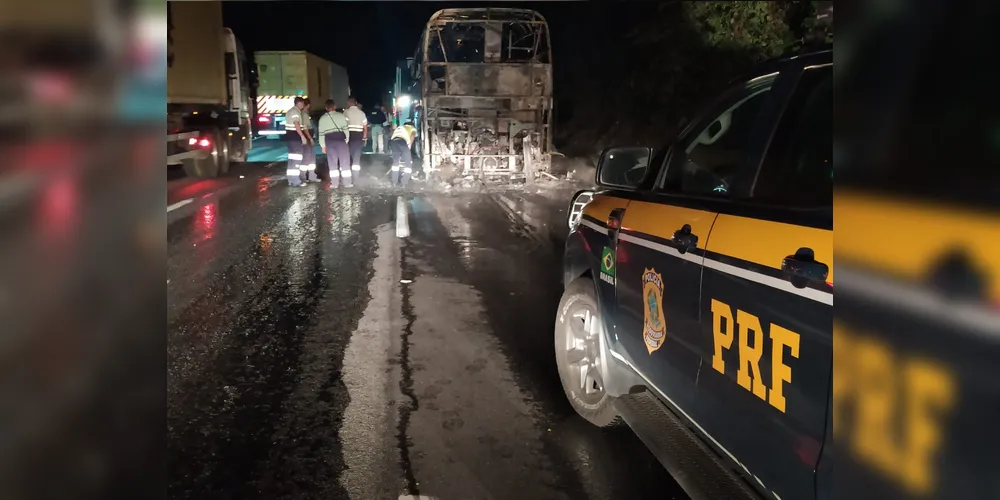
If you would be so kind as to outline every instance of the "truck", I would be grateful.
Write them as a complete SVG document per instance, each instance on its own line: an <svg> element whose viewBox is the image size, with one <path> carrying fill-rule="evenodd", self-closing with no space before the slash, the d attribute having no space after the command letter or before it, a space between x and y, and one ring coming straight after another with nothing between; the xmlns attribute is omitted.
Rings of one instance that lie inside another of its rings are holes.
<svg viewBox="0 0 1000 500"><path fill-rule="evenodd" d="M254 60L257 68L258 82L256 101L256 136L276 136L284 134L284 114L293 106L295 97L310 98L310 114L314 119L323 112L326 99L334 99L339 107L345 107L350 91L348 75L345 68L306 51L255 51Z"/></svg>
<svg viewBox="0 0 1000 500"><path fill-rule="evenodd" d="M241 44L230 29L223 27L222 5L220 1L189 2L185 1L168 1L167 102L167 167L180 166L190 177L209 178L228 172L231 162L245 162L252 146L250 119L251 107L247 60Z"/></svg>
<svg viewBox="0 0 1000 500"><path fill-rule="evenodd" d="M437 11L427 22L410 69L412 77L419 82L419 95L397 95L397 111L406 114L409 105L418 130L418 150L425 175L430 178L445 165L467 177L478 177L484 182L532 183L536 177L551 167L553 128L552 67L549 28L545 19L537 11L517 8L454 8Z"/></svg>

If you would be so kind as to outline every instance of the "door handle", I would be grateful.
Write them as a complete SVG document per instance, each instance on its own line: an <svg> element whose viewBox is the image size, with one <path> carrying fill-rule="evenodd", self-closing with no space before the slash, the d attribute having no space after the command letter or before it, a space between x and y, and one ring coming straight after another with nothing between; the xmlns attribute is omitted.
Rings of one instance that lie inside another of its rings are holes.
<svg viewBox="0 0 1000 500"><path fill-rule="evenodd" d="M618 231L621 229L621 223L625 209L623 208L616 208L611 211L608 217L607 221L608 235L611 239L612 243L616 243Z"/></svg>
<svg viewBox="0 0 1000 500"><path fill-rule="evenodd" d="M680 229L674 232L672 240L677 246L677 250L681 253L686 253L689 249L697 248L698 236L691 233L691 228L689 224L684 224Z"/></svg>
<svg viewBox="0 0 1000 500"><path fill-rule="evenodd" d="M809 248L804 247L798 249L794 255L787 256L782 261L781 270L787 277L792 284L798 288L805 288L810 281L816 281L825 282L829 274L829 266L815 260L813 250Z"/></svg>

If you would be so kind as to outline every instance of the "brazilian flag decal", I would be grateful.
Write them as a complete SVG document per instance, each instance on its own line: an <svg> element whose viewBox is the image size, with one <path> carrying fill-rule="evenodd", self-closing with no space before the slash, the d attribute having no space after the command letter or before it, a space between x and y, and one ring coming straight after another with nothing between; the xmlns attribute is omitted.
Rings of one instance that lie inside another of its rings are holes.
<svg viewBox="0 0 1000 500"><path fill-rule="evenodd" d="M613 277L615 274L615 268L614 257L612 251L609 247L604 247L602 252L601 263L601 272L605 273Z"/></svg>

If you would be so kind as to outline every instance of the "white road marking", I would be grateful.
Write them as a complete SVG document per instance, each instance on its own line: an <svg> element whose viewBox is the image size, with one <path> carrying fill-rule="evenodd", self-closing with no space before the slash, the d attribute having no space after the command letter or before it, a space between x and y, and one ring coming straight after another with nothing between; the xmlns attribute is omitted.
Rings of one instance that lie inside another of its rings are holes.
<svg viewBox="0 0 1000 500"><path fill-rule="evenodd" d="M168 213L174 210L182 207L193 202L195 200L191 199L187 199L183 200L168 206L167 211Z"/></svg>
<svg viewBox="0 0 1000 500"><path fill-rule="evenodd" d="M387 429L394 428L396 417L393 407L387 404L398 385L385 369L390 366L388 360L393 358L393 338L398 336L404 322L401 309L401 291L398 284L400 270L400 252L398 240L393 237L391 224L384 224L377 229L377 247L375 251L374 274L367 287L370 298L345 350L341 377L350 399L338 435L346 466L339 478L340 484L351 493L351 498L389 498L400 491L393 488L387 491L383 475L386 464L394 463L398 459L394 440L386 439Z"/></svg>
<svg viewBox="0 0 1000 500"><path fill-rule="evenodd" d="M400 238L405 238L409 236L410 232L408 224L408 214L405 200L401 197L397 197L396 210L396 236Z"/></svg>

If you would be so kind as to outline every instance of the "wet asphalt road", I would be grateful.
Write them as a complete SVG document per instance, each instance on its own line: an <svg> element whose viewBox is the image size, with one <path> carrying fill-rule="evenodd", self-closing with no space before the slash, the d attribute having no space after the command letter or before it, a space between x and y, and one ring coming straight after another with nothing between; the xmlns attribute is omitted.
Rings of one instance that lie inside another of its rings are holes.
<svg viewBox="0 0 1000 500"><path fill-rule="evenodd" d="M168 221L168 375L169 497L175 498L250 499L397 499L416 494L437 499L601 499L684 498L675 483L627 428L607 431L592 428L574 414L565 399L553 361L552 324L560 293L560 230L544 230L562 222L564 201L516 192L503 194L396 191L370 184L348 190L332 189L326 184L291 189L275 175L285 170L283 163L266 170L257 165L214 195L205 195L171 212ZM409 236L397 237L397 207L405 207Z"/></svg>

